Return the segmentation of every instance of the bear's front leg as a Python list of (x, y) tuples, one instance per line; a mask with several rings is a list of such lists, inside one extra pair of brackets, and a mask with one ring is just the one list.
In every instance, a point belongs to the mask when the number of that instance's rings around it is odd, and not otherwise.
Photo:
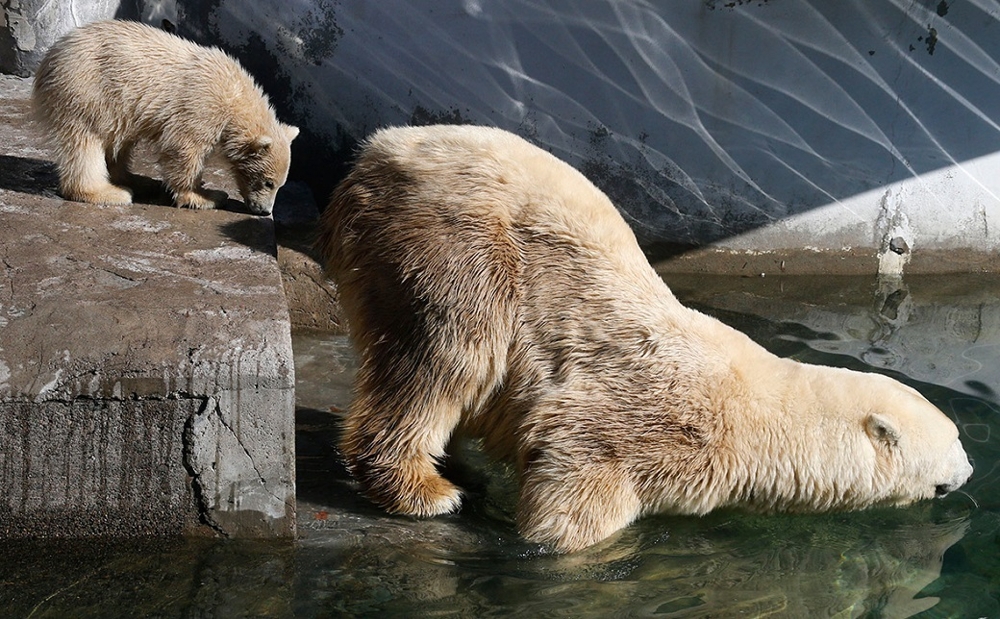
[(543, 456), (529, 463), (522, 475), (521, 493), (518, 505), (517, 520), (519, 531), (528, 540), (553, 546), (557, 552), (574, 552), (595, 544), (632, 523), (641, 513), (641, 502), (634, 489), (633, 483), (625, 473), (611, 463), (589, 462), (580, 464), (579, 468), (565, 469), (566, 463), (571, 461), (564, 458), (547, 458)]
[(212, 209), (224, 203), (228, 196), (224, 191), (207, 190), (202, 187), (201, 176), (207, 151), (195, 149), (167, 148), (161, 153), (160, 161), (165, 183), (174, 200), (175, 206), (196, 209)]

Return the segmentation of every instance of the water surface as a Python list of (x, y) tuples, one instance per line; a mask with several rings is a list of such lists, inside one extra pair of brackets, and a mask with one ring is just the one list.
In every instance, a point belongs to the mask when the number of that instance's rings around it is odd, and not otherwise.
[(1000, 617), (1000, 448), (997, 386), (1000, 380), (1000, 278), (984, 276), (909, 278), (905, 283), (864, 278), (731, 278), (665, 276), (681, 300), (746, 332), (775, 353), (809, 362), (887, 373), (917, 388), (955, 420), (977, 469), (965, 492), (906, 508), (813, 516), (761, 516), (732, 511), (702, 517), (649, 517), (586, 552), (560, 557), (519, 538), (512, 521), (517, 488), (505, 466), (490, 462), (472, 445), (464, 445), (448, 473), (465, 487), (467, 496), (459, 514), (426, 520), (387, 516), (364, 500), (342, 466), (334, 446), (343, 412), (348, 407), (355, 360), (345, 337), (296, 335), (298, 486), (300, 541), (265, 543), (191, 539), (83, 542), (3, 542), (0, 546), (0, 610), (13, 617), (326, 617), (349, 616), (414, 617), (564, 616), (571, 617), (816, 617)]

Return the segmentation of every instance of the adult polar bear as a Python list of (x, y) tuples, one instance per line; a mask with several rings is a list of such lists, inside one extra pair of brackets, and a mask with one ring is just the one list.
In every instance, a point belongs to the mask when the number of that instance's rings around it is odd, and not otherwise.
[(914, 390), (883, 376), (804, 364), (774, 356), (741, 333), (679, 303), (646, 260), (631, 231), (607, 197), (570, 166), (508, 132), (484, 127), (437, 126), (381, 130), (368, 139), (352, 172), (336, 190), (322, 219), (318, 246), (339, 288), (361, 364), (341, 446), (350, 468), (369, 497), (389, 511), (420, 516), (447, 513), (459, 507), (460, 490), (439, 475), (435, 465), (455, 432), (480, 438), (487, 452), (514, 463), (521, 477), (518, 528), (528, 538), (570, 552), (597, 542), (646, 513), (702, 514), (723, 506), (741, 506), (758, 510), (811, 511), (901, 504), (945, 494), (961, 486), (973, 472), (952, 421)]

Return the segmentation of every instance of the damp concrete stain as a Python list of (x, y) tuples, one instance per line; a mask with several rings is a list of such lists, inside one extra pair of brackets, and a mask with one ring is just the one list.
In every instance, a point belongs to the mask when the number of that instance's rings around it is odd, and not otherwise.
[(935, 28), (928, 26), (928, 33), (924, 41), (926, 45), (927, 49), (929, 55), (933, 55), (937, 44), (938, 40), (937, 30)]
[(409, 124), (413, 126), (425, 126), (441, 124), (452, 125), (460, 125), (473, 124), (472, 120), (462, 115), (461, 110), (454, 108), (447, 110), (436, 111), (428, 109), (420, 105), (416, 105), (411, 114)]

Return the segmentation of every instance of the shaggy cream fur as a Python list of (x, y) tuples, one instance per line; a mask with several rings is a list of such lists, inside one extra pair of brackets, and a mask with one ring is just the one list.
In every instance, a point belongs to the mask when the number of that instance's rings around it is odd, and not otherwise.
[(352, 172), (336, 190), (322, 219), (318, 245), (339, 287), (360, 361), (355, 400), (347, 418), (342, 450), (367, 495), (389, 511), (424, 516), (450, 512), (460, 504), (460, 491), (435, 468), (456, 432), (480, 438), (487, 452), (515, 464), (522, 480), (517, 522), (525, 537), (571, 552), (602, 540), (641, 515), (656, 512), (699, 514), (730, 505), (765, 511), (809, 511), (903, 504), (944, 494), (962, 485), (973, 472), (953, 422), (914, 390), (884, 376), (809, 365), (776, 357), (725, 324), (681, 305), (646, 260), (628, 226), (604, 194), (570, 166), (508, 132), (479, 126), (382, 129), (368, 140)]
[(35, 116), (51, 138), (59, 168), (61, 193), (68, 199), (95, 203), (130, 204), (136, 179), (128, 170), (129, 158), (136, 143), (146, 139), (158, 148), (164, 181), (178, 206), (210, 209), (226, 196), (205, 191), (200, 184), (205, 157), (218, 145), (229, 162), (244, 200), (251, 213), (270, 214), (276, 192), (286, 181), (290, 160), (290, 144), (299, 129), (278, 122), (266, 96), (237, 62), (218, 49), (203, 47), (137, 22), (107, 21), (82, 26), (62, 38), (48, 51), (36, 74), (32, 99)]

